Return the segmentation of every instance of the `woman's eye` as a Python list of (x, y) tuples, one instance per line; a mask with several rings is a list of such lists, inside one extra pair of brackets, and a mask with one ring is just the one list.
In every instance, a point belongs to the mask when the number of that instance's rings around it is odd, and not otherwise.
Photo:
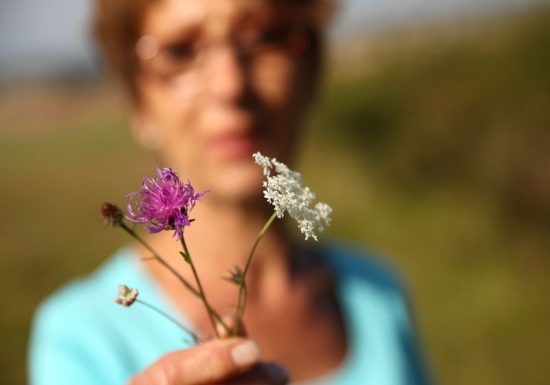
[(238, 37), (239, 42), (242, 48), (252, 52), (256, 50), (285, 48), (288, 43), (290, 34), (290, 30), (288, 27), (280, 26), (274, 26), (269, 28), (259, 29), (251, 29), (242, 31)]
[(156, 68), (157, 71), (164, 76), (174, 76), (180, 72), (189, 68), (193, 65), (197, 54), (195, 44), (188, 42), (182, 42), (170, 45), (163, 48), (155, 62)]
[(195, 50), (194, 46), (190, 43), (184, 42), (186, 43), (180, 43), (167, 48), (166, 53), (168, 57), (171, 61), (178, 62), (185, 62), (193, 59), (195, 54)]
[(260, 33), (258, 37), (258, 43), (261, 44), (270, 46), (279, 47), (285, 46), (288, 42), (290, 32), (289, 28), (278, 26), (280, 27), (273, 27), (265, 30)]

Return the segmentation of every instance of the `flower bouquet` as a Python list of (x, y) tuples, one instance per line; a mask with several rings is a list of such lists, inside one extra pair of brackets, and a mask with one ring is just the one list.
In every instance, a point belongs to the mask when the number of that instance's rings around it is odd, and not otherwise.
[[(238, 336), (241, 332), (242, 318), (244, 314), (247, 291), (246, 278), (258, 244), (276, 219), (282, 218), (287, 214), (296, 220), (299, 228), (306, 240), (311, 238), (317, 241), (317, 234), (330, 224), (332, 209), (325, 203), (319, 202), (314, 205), (315, 195), (309, 188), (303, 185), (301, 175), (275, 159), (264, 156), (258, 152), (252, 156), (261, 168), (266, 179), (263, 183), (263, 192), (265, 199), (273, 206), (274, 211), (263, 227), (252, 245), (244, 266), (236, 266), (225, 279), (239, 287), (234, 312), (230, 324), (213, 308), (208, 300), (185, 239), (185, 229), (195, 221), (191, 213), (196, 204), (206, 197), (208, 192), (196, 192), (188, 180), (185, 184), (171, 168), (157, 168), (157, 175), (152, 178), (145, 177), (142, 182), (141, 190), (127, 195), (127, 215), (118, 207), (110, 203), (104, 203), (101, 209), (103, 217), (108, 225), (122, 229), (146, 248), (152, 254), (145, 259), (155, 261), (171, 272), (185, 288), (200, 299), (217, 336)], [(190, 267), (195, 282), (191, 283), (149, 245), (134, 229), (135, 224), (143, 224), (149, 233), (158, 233), (162, 231), (171, 231), (181, 246), (180, 254), (183, 261)], [(180, 327), (198, 343), (205, 339), (197, 331), (191, 330), (155, 306), (138, 298), (138, 289), (119, 284), (119, 293), (114, 302), (124, 306), (129, 306), (138, 303), (155, 311)]]

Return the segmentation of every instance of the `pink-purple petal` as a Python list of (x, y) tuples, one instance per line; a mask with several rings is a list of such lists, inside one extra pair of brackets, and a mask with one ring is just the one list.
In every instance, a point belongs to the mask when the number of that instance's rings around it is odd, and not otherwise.
[(137, 223), (145, 224), (146, 229), (153, 234), (165, 230), (174, 230), (174, 236), (181, 236), (184, 227), (189, 226), (191, 222), (188, 215), (195, 205), (208, 191), (195, 194), (194, 189), (190, 182), (183, 184), (176, 173), (172, 170), (168, 168), (157, 168), (157, 176), (153, 178), (144, 178), (141, 184), (141, 191), (131, 193), (126, 196), (127, 202), (128, 220)]

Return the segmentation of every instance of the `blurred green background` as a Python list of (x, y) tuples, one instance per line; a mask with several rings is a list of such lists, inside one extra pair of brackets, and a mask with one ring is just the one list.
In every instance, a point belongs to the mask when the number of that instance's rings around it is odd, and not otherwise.
[[(420, 28), (397, 30), (336, 47), (329, 61), (326, 87), (309, 124), (299, 168), (318, 195), (333, 206), (336, 214), (329, 236), (363, 245), (384, 255), (399, 268), (409, 284), (427, 356), (438, 381), (448, 385), (471, 384), (547, 384), (550, 332), (550, 251), (550, 9), (541, 7), (530, 11)], [(0, 359), (2, 383), (25, 384), (26, 347), (32, 313), (40, 300), (71, 278), (90, 272), (128, 238), (104, 226), (97, 209), (104, 199), (122, 203), (124, 194), (134, 189), (142, 176), (152, 172), (155, 162), (132, 143), (127, 127), (122, 100), (115, 87), (108, 82), (62, 81), (11, 85), (0, 90), (0, 201), (4, 218), (0, 224), (0, 292), (4, 295), (0, 329), (3, 346)]]

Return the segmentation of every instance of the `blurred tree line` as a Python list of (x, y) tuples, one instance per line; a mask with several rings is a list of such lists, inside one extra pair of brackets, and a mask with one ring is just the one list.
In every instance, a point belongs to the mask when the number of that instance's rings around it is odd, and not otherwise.
[(396, 184), (407, 192), (438, 188), (465, 190), (491, 198), (509, 221), (520, 226), (542, 226), (548, 229), (550, 222), (550, 12), (543, 7), (538, 12), (508, 17), (504, 20), (492, 20), (455, 26), (450, 30), (430, 30), (412, 38), (400, 34), (389, 39), (381, 39), (367, 50), (365, 61), (370, 63), (367, 67), (333, 79), (329, 84), (318, 121), (324, 135), (345, 141), (357, 149), (370, 169), (376, 171), (379, 177)]

